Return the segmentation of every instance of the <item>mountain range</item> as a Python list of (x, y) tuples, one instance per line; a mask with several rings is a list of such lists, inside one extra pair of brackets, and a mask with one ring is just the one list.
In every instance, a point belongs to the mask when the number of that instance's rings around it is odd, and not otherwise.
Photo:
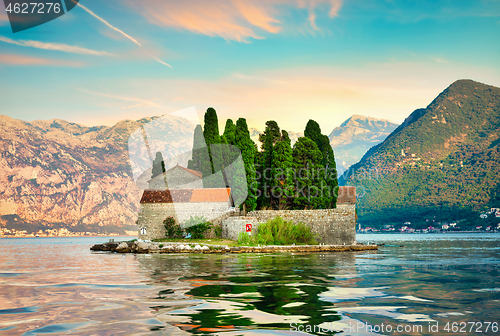
[[(131, 134), (140, 127), (156, 119), (155, 117), (138, 120), (124, 120), (111, 127), (103, 126), (89, 127), (57, 119), (28, 122), (14, 119), (6, 116), (0, 116), (0, 227), (23, 229), (30, 231), (64, 226), (80, 231), (123, 232), (127, 229), (135, 229), (140, 193), (134, 181), (130, 167), (127, 142)], [(169, 116), (162, 118), (164, 140), (174, 153), (180, 154), (191, 150), (192, 142), (192, 132), (194, 125), (181, 117)]]
[(332, 131), (329, 136), (331, 146), (334, 149), (339, 175), (341, 174), (352, 165), (358, 162), (367, 151), (367, 150), (383, 141), (393, 131), (399, 126), (387, 120), (383, 119), (379, 119), (357, 115), (353, 115)]
[(424, 226), (437, 222), (465, 221), (461, 226), (472, 225), (479, 219), (478, 213), (490, 207), (500, 207), (500, 88), (468, 80), (455, 81), (425, 108), (417, 109), (393, 132), (381, 143), (371, 148), (358, 163), (342, 176), (340, 183), (357, 186), (359, 195), (358, 208), (359, 219), (361, 223), (369, 226), (409, 222)]

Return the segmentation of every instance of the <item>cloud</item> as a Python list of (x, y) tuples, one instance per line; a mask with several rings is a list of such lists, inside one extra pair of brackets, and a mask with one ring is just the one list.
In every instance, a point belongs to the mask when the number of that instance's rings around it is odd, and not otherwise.
[[(135, 44), (142, 48), (143, 47), (139, 41), (131, 36), (127, 34), (123, 31), (112, 25), (101, 17), (99, 16), (89, 9), (81, 4), (79, 4), (79, 6), (91, 15), (100, 21), (113, 30), (117, 32), (131, 41)], [(169, 67), (172, 68), (172, 66), (156, 57), (152, 57), (153, 59), (161, 64)]]
[(315, 9), (320, 5), (329, 5), (329, 17), (336, 17), (342, 5), (342, 0), (296, 0), (292, 1), (282, 0), (187, 0), (183, 1), (169, 0), (142, 0), (139, 4), (133, 4), (149, 20), (157, 25), (189, 30), (189, 31), (210, 36), (219, 36), (229, 40), (247, 42), (249, 38), (259, 39), (263, 38), (259, 33), (267, 33), (278, 34), (282, 29), (280, 16), (286, 8), (294, 7), (307, 9), (309, 13), (308, 21), (313, 28), (317, 29)]
[(109, 94), (99, 92), (95, 92), (81, 89), (78, 91), (97, 96), (99, 96), (129, 102), (134, 102), (138, 104), (133, 105), (123, 106), (122, 109), (129, 109), (141, 107), (151, 107), (160, 108), (161, 106), (156, 103), (152, 100), (148, 100), (134, 97), (121, 96)]
[(97, 19), (102, 22), (110, 28), (114, 30), (124, 36), (128, 39), (132, 41), (134, 43), (139, 46), (141, 46), (141, 44), (134, 38), (127, 34), (121, 30), (112, 25), (108, 22), (102, 18), (86, 7), (84, 6), (80, 3), (79, 6), (80, 7), (86, 11), (91, 15)]
[(155, 57), (153, 59), (161, 64), (162, 64), (171, 68), (173, 67), (169, 64), (165, 62), (164, 62), (161, 60)]
[(5, 21), (8, 21), (8, 17), (6, 13), (6, 11), (5, 13), (2, 9), (1, 11), (1, 6), (0, 9), (0, 24)]
[(16, 41), (6, 37), (0, 36), (0, 41), (16, 45), (35, 48), (39, 49), (60, 51), (68, 53), (81, 54), (89, 55), (108, 56), (112, 56), (112, 54), (104, 51), (97, 51), (93, 50), (65, 44), (57, 43), (49, 43), (36, 41), (26, 40), (18, 40)]
[(0, 54), (0, 64), (14, 65), (23, 66), (62, 66), (79, 67), (84, 65), (83, 63), (64, 60), (57, 60), (26, 56), (22, 55), (8, 54)]

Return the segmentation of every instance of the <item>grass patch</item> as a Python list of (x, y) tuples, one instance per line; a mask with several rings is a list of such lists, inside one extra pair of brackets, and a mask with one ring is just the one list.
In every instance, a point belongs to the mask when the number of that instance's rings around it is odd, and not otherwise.
[(307, 226), (303, 223), (296, 224), (291, 221), (287, 221), (280, 217), (276, 217), (264, 223), (260, 224), (255, 235), (250, 235), (245, 232), (240, 232), (238, 239), (238, 243), (245, 246), (266, 245), (317, 245), (318, 243), (315, 236)]
[(198, 244), (217, 245), (238, 246), (239, 246), (237, 242), (235, 241), (230, 240), (226, 239), (196, 239), (188, 238), (190, 239), (174, 238), (166, 238), (162, 239), (156, 239), (152, 241), (154, 242), (167, 243), (177, 242), (175, 243), (194, 244)]

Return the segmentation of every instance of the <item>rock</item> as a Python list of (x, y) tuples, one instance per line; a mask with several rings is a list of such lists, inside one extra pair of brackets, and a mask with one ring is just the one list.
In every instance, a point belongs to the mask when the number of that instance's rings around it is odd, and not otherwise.
[(148, 243), (144, 242), (136, 242), (133, 249), (138, 253), (148, 253), (150, 249), (150, 247)]
[(201, 250), (209, 250), (209, 247), (208, 246), (205, 246), (201, 247)]
[(128, 243), (126, 242), (122, 242), (120, 243), (119, 243), (115, 250), (115, 252), (120, 253), (129, 253), (131, 252), (131, 248), (130, 248)]
[(197, 251), (202, 249), (203, 248), (199, 245), (196, 245), (194, 248), (194, 250), (198, 250)]

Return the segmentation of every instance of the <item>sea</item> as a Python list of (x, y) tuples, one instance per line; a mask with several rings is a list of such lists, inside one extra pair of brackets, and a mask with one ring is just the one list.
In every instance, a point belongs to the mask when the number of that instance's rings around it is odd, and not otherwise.
[[(226, 254), (121, 254), (89, 251), (93, 244), (108, 241), (108, 237), (70, 238), (30, 238), (0, 239), (0, 335), (190, 335), (194, 334), (239, 335), (500, 335), (500, 233), (441, 233), (437, 234), (358, 234), (357, 242), (381, 244), (377, 251), (328, 253)], [(116, 240), (132, 238), (111, 237)]]

